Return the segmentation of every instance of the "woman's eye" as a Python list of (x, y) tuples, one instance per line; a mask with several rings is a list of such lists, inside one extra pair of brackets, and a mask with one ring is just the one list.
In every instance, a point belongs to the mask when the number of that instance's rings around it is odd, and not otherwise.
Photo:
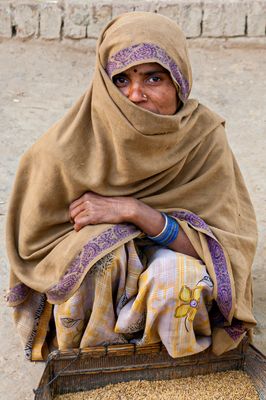
[(161, 81), (161, 78), (158, 76), (153, 76), (149, 78), (148, 77), (148, 81), (151, 83), (157, 83)]
[(127, 83), (127, 79), (125, 77), (121, 76), (115, 76), (113, 79), (113, 83), (118, 87), (125, 86)]

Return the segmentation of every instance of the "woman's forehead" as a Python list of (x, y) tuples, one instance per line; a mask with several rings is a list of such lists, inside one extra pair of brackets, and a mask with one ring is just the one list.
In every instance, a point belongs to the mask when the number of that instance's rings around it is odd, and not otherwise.
[(157, 63), (153, 62), (151, 63), (143, 63), (132, 66), (124, 71), (123, 70), (123, 74), (130, 74), (134, 73), (145, 74), (155, 72), (165, 72), (169, 73), (164, 67)]

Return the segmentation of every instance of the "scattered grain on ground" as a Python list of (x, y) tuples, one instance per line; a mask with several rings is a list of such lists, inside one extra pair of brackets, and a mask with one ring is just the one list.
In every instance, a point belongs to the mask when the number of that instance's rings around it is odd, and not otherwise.
[(170, 400), (211, 400), (255, 400), (259, 399), (257, 392), (249, 376), (244, 371), (228, 371), (208, 375), (177, 379), (166, 381), (133, 381), (120, 383), (89, 391), (62, 395), (57, 396), (54, 400)]

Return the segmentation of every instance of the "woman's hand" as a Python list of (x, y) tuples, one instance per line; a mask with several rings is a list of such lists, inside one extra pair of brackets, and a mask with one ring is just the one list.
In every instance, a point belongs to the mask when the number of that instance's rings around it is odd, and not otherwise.
[[(77, 232), (85, 226), (88, 225), (94, 225), (104, 223), (116, 224), (121, 223), (132, 223), (149, 236), (156, 236), (163, 229), (165, 221), (161, 213), (157, 210), (152, 208), (141, 201), (131, 197), (104, 197), (91, 192), (87, 192), (71, 204), (69, 209), (71, 221), (74, 223), (74, 228)], [(177, 237), (168, 247), (175, 251), (198, 258), (199, 257), (182, 228), (180, 227), (179, 232)]]
[(92, 225), (105, 223), (116, 224), (126, 222), (130, 222), (133, 209), (136, 201), (134, 198), (126, 197), (104, 197), (91, 192), (87, 192), (78, 199), (71, 203), (69, 210), (71, 220), (74, 224), (74, 229), (78, 231), (87, 225)]

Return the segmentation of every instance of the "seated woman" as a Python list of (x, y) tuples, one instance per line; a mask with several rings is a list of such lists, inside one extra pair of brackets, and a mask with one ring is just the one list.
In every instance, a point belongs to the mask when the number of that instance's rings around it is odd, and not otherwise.
[(26, 357), (32, 360), (45, 359), (49, 344), (62, 349), (131, 342), (141, 345), (162, 341), (172, 358), (202, 352), (211, 345), (216, 355), (236, 347), (255, 322), (252, 312), (251, 268), (256, 245), (256, 227), (254, 213), (243, 179), (225, 136), (224, 120), (194, 99), (188, 99), (192, 84), (191, 70), (184, 36), (176, 24), (164, 16), (150, 13), (128, 13), (118, 17), (108, 24), (98, 40), (96, 69), (90, 88), (61, 121), (56, 124), (29, 149), (21, 160), (10, 203), (7, 225), (7, 246), (11, 269), (9, 303), (14, 309), (15, 322), (23, 340)]

